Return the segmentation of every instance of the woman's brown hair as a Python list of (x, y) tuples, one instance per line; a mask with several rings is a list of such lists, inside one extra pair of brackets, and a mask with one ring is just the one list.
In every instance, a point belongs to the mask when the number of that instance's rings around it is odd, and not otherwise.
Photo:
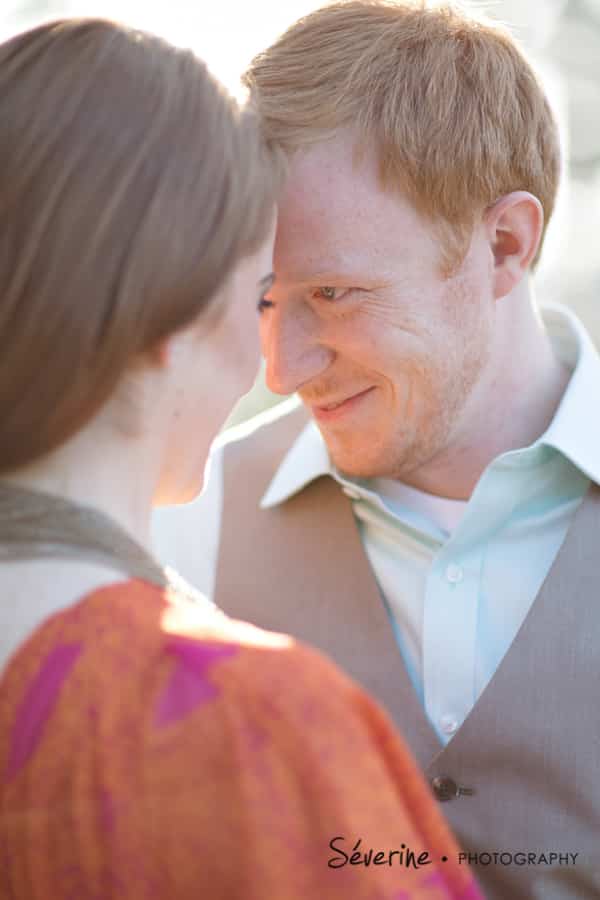
[(156, 37), (99, 19), (54, 21), (15, 37), (0, 46), (0, 470), (16, 469), (54, 450), (91, 419), (109, 398), (132, 361), (168, 335), (189, 324), (206, 308), (236, 262), (263, 242), (270, 225), (280, 168), (262, 141), (252, 111), (239, 109), (192, 52), (175, 48)]

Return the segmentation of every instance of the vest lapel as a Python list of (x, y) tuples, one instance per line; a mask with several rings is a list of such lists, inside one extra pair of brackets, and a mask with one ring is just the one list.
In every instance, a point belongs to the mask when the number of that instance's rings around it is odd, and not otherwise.
[[(349, 500), (331, 477), (321, 477), (281, 505), (257, 513), (257, 507), (268, 480), (257, 479), (261, 482), (257, 497), (256, 482), (249, 490), (246, 467), (237, 464), (235, 454), (225, 453), (224, 512), (228, 509), (228, 499), (235, 497), (235, 527), (228, 527), (224, 516), (215, 595), (218, 605), (231, 616), (248, 620), (266, 629), (287, 632), (325, 652), (387, 708), (423, 768), (440, 749), (440, 744), (421, 707), (405, 669), (384, 603), (362, 545)], [(250, 536), (248, 541), (240, 541), (241, 534)]]

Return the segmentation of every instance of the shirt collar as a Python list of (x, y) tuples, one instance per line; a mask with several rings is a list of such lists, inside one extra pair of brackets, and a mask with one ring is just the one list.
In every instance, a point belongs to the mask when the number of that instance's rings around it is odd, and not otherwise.
[(545, 433), (532, 446), (541, 445), (551, 446), (560, 452), (591, 480), (600, 484), (600, 430), (598, 426), (598, 412), (593, 407), (596, 402), (600, 407), (600, 357), (584, 327), (570, 310), (558, 305), (549, 305), (542, 308), (543, 319), (558, 357), (573, 370), (572, 375), (553, 419)]
[(284, 458), (262, 499), (260, 504), (260, 508), (269, 508), (283, 502), (313, 481), (323, 475), (334, 475), (334, 468), (331, 463), (326, 445), (315, 423), (312, 419), (302, 431)]
[[(573, 372), (557, 411), (548, 429), (532, 446), (548, 445), (558, 450), (589, 478), (600, 484), (600, 430), (597, 425), (597, 417), (590, 408), (590, 404), (600, 391), (600, 357), (584, 327), (566, 307), (556, 304), (541, 307), (540, 313), (558, 356)], [(266, 509), (282, 503), (322, 475), (330, 475), (341, 483), (357, 490), (357, 495), (363, 493), (355, 482), (340, 475), (331, 462), (326, 445), (315, 423), (311, 420), (305, 427), (284, 458), (261, 501), (260, 507)]]

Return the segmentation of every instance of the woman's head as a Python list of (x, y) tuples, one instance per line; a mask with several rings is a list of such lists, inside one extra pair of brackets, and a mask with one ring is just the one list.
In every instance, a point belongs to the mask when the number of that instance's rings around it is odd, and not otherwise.
[[(175, 48), (155, 37), (99, 19), (57, 21), (17, 36), (0, 47), (0, 471), (8, 472), (34, 462), (62, 445), (95, 417), (142, 359), (160, 366), (165, 360), (155, 352), (168, 339), (190, 333), (191, 328), (222, 331), (233, 312), (224, 306), (248, 289), (260, 265), (269, 264), (277, 176), (270, 150), (262, 143), (252, 112), (237, 107), (192, 52)], [(225, 357), (219, 360), (224, 373), (241, 361)], [(220, 372), (214, 372), (214, 382), (204, 385), (208, 395), (217, 389)], [(256, 283), (246, 301), (251, 308), (259, 296)]]

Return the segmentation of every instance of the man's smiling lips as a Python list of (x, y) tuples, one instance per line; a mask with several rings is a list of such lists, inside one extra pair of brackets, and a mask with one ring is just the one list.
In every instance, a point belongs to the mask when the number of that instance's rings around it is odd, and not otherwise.
[(376, 388), (370, 387), (343, 400), (335, 401), (325, 404), (308, 404), (314, 417), (320, 421), (333, 421), (340, 418), (349, 412), (353, 410), (358, 403)]

